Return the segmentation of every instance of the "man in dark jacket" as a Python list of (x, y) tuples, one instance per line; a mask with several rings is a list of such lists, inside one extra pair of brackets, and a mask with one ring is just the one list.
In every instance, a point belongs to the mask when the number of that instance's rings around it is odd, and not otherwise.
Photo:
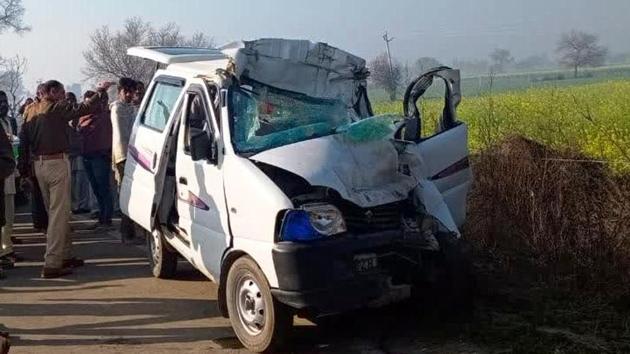
[[(84, 116), (79, 119), (78, 130), (82, 137), (84, 143), (82, 148), (83, 154), (83, 160), (90, 184), (96, 196), (99, 207), (99, 226), (108, 228), (112, 225), (113, 203), (111, 185), (111, 175), (112, 171), (111, 164), (112, 132), (112, 126), (107, 105), (105, 105), (99, 113)], [(91, 91), (87, 91), (84, 96), (84, 100), (88, 100), (97, 93)]]
[(43, 197), (36, 177), (33, 168), (33, 163), (31, 154), (24, 131), (24, 125), (27, 121), (28, 117), (26, 114), (27, 109), (34, 103), (41, 101), (42, 97), (43, 83), (37, 86), (37, 96), (34, 100), (30, 99), (30, 103), (24, 105), (21, 109), (22, 121), (22, 125), (19, 132), (19, 138), (20, 140), (18, 158), (18, 170), (23, 181), (31, 194), (31, 212), (33, 227), (36, 231), (45, 233), (48, 226), (48, 215), (43, 201)]
[[(15, 169), (15, 162), (13, 156), (12, 148), (7, 135), (4, 131), (5, 130), (0, 128), (0, 181), (4, 181), (5, 178), (12, 174)], [(4, 203), (0, 203), (0, 226), (4, 226), (5, 222), (5, 218)], [(4, 183), (0, 183), (0, 195), (4, 195)], [(0, 278), (4, 278), (4, 273), (1, 267), (0, 270)]]

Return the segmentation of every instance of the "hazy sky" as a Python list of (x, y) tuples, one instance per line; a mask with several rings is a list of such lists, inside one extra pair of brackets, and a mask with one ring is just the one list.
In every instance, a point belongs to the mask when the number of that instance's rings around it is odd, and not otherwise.
[(7, 57), (20, 53), (30, 61), (25, 83), (30, 87), (39, 79), (57, 78), (67, 84), (84, 80), (80, 70), (84, 63), (82, 53), (88, 46), (90, 33), (96, 28), (105, 25), (118, 29), (127, 17), (140, 16), (158, 26), (171, 21), (178, 23), (186, 34), (199, 30), (213, 37), (218, 44), (232, 40), (271, 37), (304, 38), (328, 43), (369, 58), (384, 50), (382, 34), (387, 29), (394, 38), (392, 53), (403, 61), (423, 56), (434, 56), (446, 63), (451, 63), (454, 58), (485, 58), (492, 49), (499, 47), (510, 49), (515, 57), (549, 53), (551, 58), (559, 34), (574, 28), (599, 34), (603, 43), (609, 46), (612, 52), (630, 51), (630, 0), (378, 0), (353, 1), (349, 0), (260, 0), (256, 1), (236, 0), (53, 0), (24, 0), (26, 12), (25, 20), (34, 30), (21, 36), (9, 33), (0, 35), (0, 55)]

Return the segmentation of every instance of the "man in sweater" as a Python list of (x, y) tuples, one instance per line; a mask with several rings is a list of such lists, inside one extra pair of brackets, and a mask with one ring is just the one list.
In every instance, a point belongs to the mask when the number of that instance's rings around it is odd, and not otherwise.
[[(82, 137), (83, 143), (83, 160), (91, 186), (97, 198), (99, 209), (99, 226), (106, 228), (112, 227), (113, 202), (111, 189), (112, 155), (112, 127), (109, 110), (106, 105), (101, 112), (81, 117), (79, 120), (78, 130)], [(84, 95), (84, 102), (90, 99), (97, 94), (93, 91), (87, 91)]]

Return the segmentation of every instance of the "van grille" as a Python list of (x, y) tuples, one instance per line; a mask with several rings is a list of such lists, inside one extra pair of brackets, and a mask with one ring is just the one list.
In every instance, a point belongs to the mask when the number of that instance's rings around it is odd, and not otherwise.
[(362, 208), (350, 203), (341, 206), (340, 210), (342, 211), (349, 232), (364, 232), (390, 230), (398, 229), (401, 227), (402, 209), (401, 203), (395, 203), (378, 206), (370, 208)]

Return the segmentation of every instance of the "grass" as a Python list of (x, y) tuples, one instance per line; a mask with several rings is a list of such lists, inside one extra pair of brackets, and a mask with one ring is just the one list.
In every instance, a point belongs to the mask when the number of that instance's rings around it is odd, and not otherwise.
[[(469, 97), (465, 96), (458, 110), (459, 119), (467, 123), (475, 180), (469, 200), (469, 215), (464, 234), (476, 251), (476, 266), (479, 277), (478, 309), (470, 333), (476, 342), (503, 352), (524, 353), (630, 353), (630, 80), (616, 80), (568, 87), (541, 87)], [(443, 105), (440, 99), (427, 99), (421, 103), (423, 118), (423, 136), (432, 136)], [(376, 114), (401, 113), (403, 104), (380, 101), (373, 104)]]
[[(615, 171), (630, 172), (630, 80), (626, 81), (612, 81), (578, 86), (538, 88), (473, 97), (464, 97), (458, 109), (459, 118), (467, 123), (470, 130), (469, 143), (472, 151), (478, 151), (491, 145), (510, 135), (519, 135), (532, 139), (552, 148), (561, 149), (569, 148), (611, 165)], [(431, 135), (440, 116), (443, 103), (438, 99), (428, 99), (421, 103), (424, 120), (423, 136)], [(402, 114), (402, 103), (381, 101), (372, 104), (376, 114), (393, 113)]]

